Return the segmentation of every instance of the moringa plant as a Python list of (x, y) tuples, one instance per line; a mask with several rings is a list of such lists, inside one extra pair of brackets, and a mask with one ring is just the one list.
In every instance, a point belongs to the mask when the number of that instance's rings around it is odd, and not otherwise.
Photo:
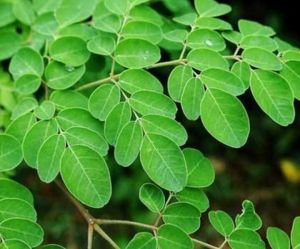
[[(13, 172), (17, 172), (22, 164), (35, 169), (40, 180), (46, 183), (55, 182), (80, 212), (88, 225), (87, 249), (93, 249), (93, 237), (98, 233), (107, 243), (102, 248), (121, 248), (105, 230), (105, 225), (123, 225), (135, 226), (142, 230), (131, 239), (125, 249), (183, 249), (202, 248), (263, 249), (267, 246), (258, 232), (262, 225), (253, 203), (246, 199), (242, 204), (242, 210), (234, 219), (223, 210), (211, 210), (208, 214), (213, 229), (225, 240), (221, 245), (211, 245), (201, 240), (195, 232), (199, 229), (201, 215), (209, 210), (209, 201), (204, 190), (214, 182), (215, 174), (211, 161), (197, 149), (185, 147), (189, 135), (183, 125), (176, 120), (177, 111), (181, 109), (186, 119), (192, 122), (201, 122), (209, 134), (225, 146), (240, 148), (246, 143), (250, 130), (250, 121), (245, 107), (238, 97), (249, 91), (262, 111), (280, 126), (287, 126), (295, 120), (294, 100), (300, 100), (300, 50), (277, 37), (273, 29), (253, 21), (239, 20), (237, 31), (233, 30), (231, 24), (219, 18), (231, 11), (231, 7), (211, 0), (195, 0), (193, 7), (188, 0), (161, 0), (157, 2), (145, 0), (0, 0), (0, 124), (1, 128), (0, 141), (0, 240), (0, 249), (27, 249), (31, 248), (60, 249), (59, 245), (42, 245), (44, 233), (38, 222), (32, 193), (24, 186), (10, 178)], [(86, 211), (88, 207), (100, 209), (109, 202), (113, 193), (110, 172), (114, 164), (110, 164), (112, 156), (119, 167), (141, 167), (149, 179), (139, 189), (139, 199), (149, 211), (157, 214), (156, 220), (149, 224), (128, 220), (113, 220), (98, 219)], [(271, 249), (300, 249), (300, 216), (294, 220), (290, 235), (275, 227), (268, 228), (266, 237)], [(163, 6), (170, 14), (161, 11), (156, 6)]]

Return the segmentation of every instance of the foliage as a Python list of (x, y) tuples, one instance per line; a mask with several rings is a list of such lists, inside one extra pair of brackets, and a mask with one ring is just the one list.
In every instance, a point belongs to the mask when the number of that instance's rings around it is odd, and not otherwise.
[[(276, 37), (273, 29), (253, 21), (243, 20), (238, 21), (238, 31), (234, 31), (231, 24), (219, 18), (231, 11), (231, 7), (211, 0), (194, 0), (194, 7), (187, 1), (161, 1), (173, 14), (171, 19), (156, 11), (149, 0), (92, 0), (88, 1), (66, 0), (55, 1), (31, 0), (5, 0), (0, 2), (0, 108), (0, 170), (3, 174), (0, 183), (0, 248), (13, 249), (25, 249), (38, 247), (42, 244), (44, 231), (38, 223), (32, 195), (27, 188), (7, 177), (23, 164), (35, 169), (41, 181), (47, 183), (56, 182), (70, 198), (89, 224), (88, 237), (88, 249), (92, 248), (94, 232), (98, 233), (114, 248), (121, 248), (101, 229), (104, 224), (118, 224), (133, 225), (151, 231), (137, 233), (128, 244), (126, 249), (191, 249), (196, 244), (209, 248), (223, 248), (227, 244), (233, 249), (264, 249), (265, 245), (258, 232), (262, 225), (253, 203), (247, 200), (242, 203), (242, 211), (234, 220), (226, 212), (219, 210), (209, 211), (209, 220), (212, 226), (224, 239), (224, 244), (216, 247), (190, 236), (200, 229), (200, 219), (210, 206), (204, 190), (213, 183), (215, 175), (212, 163), (199, 151), (185, 146), (188, 136), (184, 126), (175, 119), (180, 107), (187, 120), (201, 122), (209, 134), (224, 145), (239, 149), (246, 143), (250, 132), (250, 121), (247, 111), (239, 97), (250, 91), (261, 110), (280, 126), (287, 126), (295, 120), (294, 100), (300, 100), (300, 51)], [(141, 185), (139, 197), (145, 207), (159, 216), (153, 225), (129, 221), (107, 220), (96, 219), (85, 211), (82, 204), (94, 208), (101, 208), (109, 202), (113, 192), (110, 171), (109, 150), (113, 150), (113, 156), (119, 166), (128, 167), (139, 161), (150, 182)], [(266, 237), (272, 249), (300, 248), (300, 221), (298, 216), (294, 221), (290, 236), (278, 228), (269, 227)], [(155, 76), (162, 67), (172, 67), (166, 85)], [(45, 245), (39, 248), (61, 248), (57, 245)], [(59, 183), (61, 178), (67, 190)]]

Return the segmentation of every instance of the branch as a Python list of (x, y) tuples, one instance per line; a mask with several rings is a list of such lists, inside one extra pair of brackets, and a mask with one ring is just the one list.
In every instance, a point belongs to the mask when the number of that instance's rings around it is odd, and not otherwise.
[(114, 220), (100, 219), (96, 219), (95, 222), (100, 225), (118, 225), (118, 224), (122, 225), (126, 225), (139, 227), (148, 229), (152, 230), (156, 230), (157, 228), (158, 227), (154, 226), (138, 222), (136, 222), (125, 220)]
[(92, 249), (93, 241), (93, 236), (94, 228), (93, 226), (89, 224), (88, 229), (88, 244), (87, 249)]
[(111, 246), (115, 249), (121, 249), (106, 233), (99, 225), (95, 224), (94, 225), (94, 230), (102, 237), (108, 242), (109, 242)]
[(191, 240), (195, 243), (203, 246), (210, 249), (219, 249), (219, 247), (214, 246), (205, 242), (195, 239), (193, 239)]

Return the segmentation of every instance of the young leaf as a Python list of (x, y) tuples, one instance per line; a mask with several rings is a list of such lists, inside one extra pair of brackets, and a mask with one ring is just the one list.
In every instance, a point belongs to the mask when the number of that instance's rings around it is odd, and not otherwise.
[(15, 168), (21, 163), (23, 159), (21, 145), (18, 140), (14, 137), (10, 135), (4, 134), (0, 134), (0, 162), (1, 160), (0, 168), (0, 172), (7, 171), (8, 171)]
[(188, 176), (187, 187), (198, 188), (202, 188), (210, 186), (213, 182), (215, 178), (215, 174), (214, 169), (210, 161), (206, 158), (205, 158), (201, 152), (195, 149), (187, 148), (186, 147), (183, 151), (188, 171)]
[(300, 61), (288, 61), (283, 65), (283, 69), (281, 72), (281, 76), (282, 76), (286, 79), (290, 86), (296, 99), (300, 100)]
[(185, 129), (180, 123), (173, 119), (167, 117), (156, 115), (149, 115), (145, 116), (141, 119), (143, 128), (146, 133), (149, 133), (161, 135), (166, 137), (170, 139), (174, 142), (179, 146), (181, 146), (185, 144), (187, 140), (187, 133)]
[(282, 69), (282, 65), (279, 59), (276, 55), (269, 51), (261, 48), (248, 48), (242, 53), (242, 57), (244, 61), (254, 67), (261, 69), (267, 70), (278, 71)]
[(242, 228), (250, 229), (255, 231), (260, 229), (262, 225), (262, 223), (261, 219), (256, 212), (253, 204), (251, 201), (245, 200), (242, 205), (243, 207), (242, 214), (238, 215), (236, 218), (236, 225), (239, 229)]
[(12, 218), (4, 221), (0, 223), (0, 233), (7, 239), (17, 239), (22, 241), (29, 245), (31, 247), (35, 247), (41, 244), (43, 240), (44, 233), (41, 227), (37, 224), (31, 221), (26, 219), (16, 218)]
[(139, 194), (139, 198), (142, 203), (152, 212), (154, 213), (158, 213), (164, 208), (165, 204), (165, 198), (164, 194), (161, 189), (156, 186), (156, 185), (149, 183), (145, 183), (140, 187)]
[(126, 39), (121, 42), (117, 45), (115, 52), (115, 58), (118, 63), (123, 66), (127, 68), (131, 68), (136, 69), (143, 68), (152, 65), (160, 60), (160, 56), (161, 57), (159, 48), (155, 45), (145, 40), (139, 39)]
[(38, 76), (42, 75), (44, 71), (44, 65), (43, 60), (41, 56), (37, 51), (33, 49), (28, 47), (23, 47), (25, 48), (20, 49), (13, 57), (10, 63), (9, 68), (10, 73), (13, 75), (14, 79), (16, 79), (26, 74), (34, 74)]
[(85, 41), (80, 38), (76, 37), (70, 37), (65, 37), (59, 38), (52, 43), (49, 50), (50, 56), (56, 61), (66, 64), (66, 66), (75, 67), (80, 66), (86, 63), (90, 57), (90, 53), (87, 48), (86, 45)]
[(238, 21), (238, 25), (239, 29), (243, 36), (254, 35), (272, 36), (276, 34), (275, 33), (273, 29), (267, 26), (265, 26), (254, 21), (246, 20), (242, 19)]
[(237, 62), (232, 65), (231, 72), (237, 76), (237, 77), (241, 79), (245, 88), (245, 90), (248, 89), (250, 84), (251, 70), (250, 65), (245, 62)]
[(85, 96), (78, 92), (70, 90), (66, 90), (64, 91), (54, 91), (50, 96), (50, 100), (55, 103), (56, 107), (56, 109), (61, 110), (69, 108), (76, 108), (88, 109), (88, 100)]
[(175, 118), (176, 112), (177, 112), (177, 108), (175, 104), (170, 98), (163, 94), (151, 91), (139, 91), (134, 94), (130, 97), (129, 102), (132, 108), (139, 113), (143, 115), (158, 115), (165, 116), (171, 118)]
[(226, 31), (222, 33), (222, 35), (225, 39), (231, 43), (236, 44), (234, 45), (239, 45), (241, 40), (242, 40), (242, 36), (241, 33), (240, 33), (236, 31)]
[(246, 88), (242, 80), (232, 73), (228, 71), (221, 69), (217, 69), (214, 68), (203, 71), (200, 75), (200, 80), (209, 88), (215, 88), (236, 96), (243, 94), (245, 92)]
[(157, 242), (160, 249), (171, 249), (169, 248), (176, 249), (192, 249), (193, 247), (193, 243), (188, 235), (182, 230), (176, 226), (168, 224), (165, 224), (158, 229), (157, 236)]
[(65, 140), (63, 136), (55, 134), (51, 136), (43, 143), (38, 152), (37, 161), (37, 169), (39, 177), (43, 182), (49, 183), (53, 181), (55, 179), (59, 172), (60, 168), (60, 162), (65, 149)]
[(251, 91), (256, 101), (263, 111), (268, 115), (277, 123), (283, 126), (286, 126), (290, 124), (294, 121), (295, 115), (294, 104), (293, 106), (294, 99), (293, 94), (288, 84), (285, 79), (278, 74), (274, 72), (265, 71), (261, 70), (256, 70), (252, 72), (251, 79), (251, 86), (250, 84)]
[(196, 27), (200, 29), (218, 30), (232, 30), (232, 28), (231, 24), (223, 20), (218, 18), (206, 17), (200, 17), (202, 18), (198, 18), (195, 24)]
[(209, 214), (209, 221), (216, 231), (225, 237), (227, 237), (231, 234), (234, 229), (234, 223), (232, 219), (226, 212), (222, 211), (210, 211)]
[(77, 67), (76, 67), (65, 65), (59, 62), (53, 61), (51, 61), (47, 66), (45, 70), (45, 77), (47, 81), (47, 85), (51, 88), (53, 89), (60, 90), (69, 88), (79, 81), (80, 79), (83, 75), (85, 71), (85, 67), (84, 65)]
[(116, 43), (114, 38), (110, 36), (100, 35), (98, 36), (96, 36), (87, 43), (87, 47), (90, 52), (101, 55), (111, 55), (115, 49)]
[(184, 188), (184, 190), (178, 193), (176, 193), (176, 199), (177, 199), (181, 202), (185, 202), (190, 204), (197, 208), (201, 213), (204, 213), (209, 207), (209, 201), (206, 195), (203, 190), (194, 188)]
[(139, 91), (154, 91), (159, 93), (163, 93), (163, 89), (162, 85), (158, 79), (148, 72), (144, 70), (140, 69), (130, 69), (122, 72), (119, 79), (119, 84), (121, 88), (128, 92), (128, 93), (133, 94)]
[(157, 249), (156, 240), (151, 233), (146, 232), (142, 232), (137, 234), (136, 234), (132, 240), (127, 244), (126, 249)]
[(269, 51), (272, 52), (278, 49), (278, 45), (277, 45), (276, 41), (269, 37), (261, 35), (250, 35), (246, 36), (242, 39), (240, 44), (241, 48), (245, 49), (250, 48), (261, 48)]
[(200, 17), (213, 17), (225, 15), (231, 11), (231, 7), (229, 5), (225, 4), (220, 4), (213, 0), (195, 0), (195, 7)]
[(254, 231), (247, 229), (239, 229), (232, 232), (228, 240), (229, 246), (233, 249), (265, 249), (265, 244), (261, 239), (259, 235)]
[(57, 126), (54, 120), (49, 120), (51, 121), (41, 121), (37, 123), (33, 126), (31, 128), (27, 133), (25, 137), (22, 145), (23, 153), (25, 161), (28, 165), (29, 166), (35, 168), (37, 167), (37, 157), (39, 149), (47, 138), (57, 133)]
[[(205, 94), (202, 101), (200, 110), (202, 123), (209, 133), (219, 141), (229, 146), (234, 148), (238, 148), (242, 146), (246, 143), (250, 130), (249, 118), (245, 109), (241, 102), (233, 96), (220, 90), (214, 89), (208, 89)], [(214, 113), (214, 115), (210, 114)]]
[(86, 2), (74, 0), (62, 0), (60, 5), (58, 7), (55, 12), (55, 16), (61, 27), (67, 26), (74, 23), (82, 21), (86, 19), (92, 15), (98, 1), (94, 0), (90, 0)]
[(199, 210), (195, 207), (187, 203), (183, 203), (177, 202), (179, 203), (174, 203), (168, 206), (167, 207), (163, 213), (163, 221), (167, 224), (171, 224), (180, 227), (185, 233), (190, 234), (196, 232), (200, 227), (200, 214)]
[(126, 167), (131, 165), (136, 159), (137, 158), (140, 151), (140, 149), (143, 137), (143, 132), (142, 128), (138, 122), (133, 122), (133, 121), (126, 124), (121, 131), (117, 139), (114, 154), (117, 163), (122, 166)]
[(208, 48), (215, 51), (223, 51), (226, 47), (225, 41), (224, 40), (222, 36), (217, 32), (212, 30), (206, 29), (199, 29), (194, 31), (188, 35), (187, 42), (188, 46), (194, 49), (203, 48)]
[(294, 249), (298, 249), (300, 246), (300, 217), (296, 217), (293, 222), (293, 224), (291, 232), (291, 242), (292, 246)]
[(15, 181), (8, 179), (4, 178), (0, 178), (0, 200), (8, 198), (14, 198), (21, 199), (27, 202), (32, 205), (33, 205), (33, 197), (31, 193), (27, 188)]
[(111, 112), (109, 114), (106, 120), (104, 128), (104, 134), (106, 139), (111, 145), (115, 145), (118, 137), (124, 126), (131, 120), (132, 112), (130, 107), (128, 103), (126, 102), (120, 102), (119, 104), (115, 106)]
[(34, 208), (31, 204), (24, 200), (16, 198), (5, 198), (0, 200), (0, 222), (12, 218), (21, 218), (30, 220), (34, 222), (36, 222), (37, 216), (36, 212)]
[(210, 68), (218, 68), (222, 69), (227, 70), (229, 69), (229, 65), (227, 61), (217, 52), (210, 49), (207, 49), (203, 48), (201, 49), (197, 49), (193, 50), (188, 54), (187, 58), (188, 64), (198, 70), (203, 71)]
[(116, 0), (112, 1), (108, 0), (104, 0), (104, 3), (107, 9), (108, 9), (113, 13), (118, 15), (122, 15), (124, 16), (128, 8), (128, 0)]
[(183, 154), (179, 147), (172, 141), (167, 138), (160, 135), (153, 134), (149, 134), (145, 136), (142, 144), (140, 157), (143, 168), (150, 178), (152, 180), (161, 187), (170, 191), (178, 192), (181, 191), (186, 184), (187, 180), (187, 172), (186, 165)]
[(66, 149), (63, 155), (61, 162), (61, 175), (64, 182), (68, 190), (78, 199), (84, 204), (94, 208), (98, 208), (102, 207), (107, 204), (111, 196), (111, 183), (109, 171), (105, 161), (98, 153), (91, 149), (87, 147), (77, 145), (79, 146), (73, 146)]
[(102, 121), (105, 121), (108, 115), (111, 111), (120, 101), (120, 91), (118, 87), (116, 85), (112, 84), (106, 84), (99, 86), (91, 95), (89, 99), (88, 106), (90, 113), (96, 118)]
[(102, 156), (103, 156), (107, 155), (109, 147), (105, 139), (99, 134), (85, 127), (74, 127), (67, 129), (64, 133), (64, 135), (67, 141), (67, 142), (70, 146), (81, 145), (88, 147), (94, 150), (100, 154)]
[(274, 227), (269, 227), (267, 230), (267, 239), (272, 249), (290, 249), (290, 240), (288, 236), (285, 232), (278, 228)]
[(174, 68), (171, 73), (168, 79), (168, 92), (170, 96), (174, 101), (179, 102), (180, 102), (183, 92), (184, 89), (187, 83), (193, 76), (193, 71), (191, 67), (187, 65), (179, 65)]
[(49, 120), (54, 116), (55, 112), (55, 105), (52, 101), (46, 100), (41, 104), (41, 105), (34, 110), (34, 113), (37, 118), (41, 120)]
[(27, 74), (20, 76), (15, 82), (15, 87), (16, 91), (22, 94), (27, 95), (31, 94), (37, 91), (39, 88), (41, 84), (41, 79), (38, 75), (32, 74)]

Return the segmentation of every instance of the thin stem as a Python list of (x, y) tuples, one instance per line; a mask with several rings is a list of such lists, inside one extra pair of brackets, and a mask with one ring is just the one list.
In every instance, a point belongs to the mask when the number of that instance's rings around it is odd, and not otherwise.
[(160, 62), (152, 65), (152, 66), (147, 67), (147, 69), (152, 69), (162, 67), (176, 65), (180, 64), (184, 64), (186, 63), (186, 59), (176, 59), (178, 60), (173, 60), (164, 62)]
[(152, 230), (156, 230), (157, 228), (157, 227), (150, 225), (138, 222), (136, 222), (125, 220), (114, 220), (100, 219), (96, 219), (95, 222), (100, 225), (126, 225), (139, 227), (148, 229)]
[[(179, 59), (183, 59), (186, 51), (187, 49), (187, 40), (184, 41), (184, 42), (182, 51), (180, 55)], [(196, 26), (192, 25), (191, 28), (190, 32), (188, 33), (190, 33), (194, 31), (195, 27)]]
[(170, 193), (168, 198), (165, 204), (165, 205), (164, 209), (160, 212), (154, 224), (155, 228), (156, 227), (158, 226), (160, 221), (162, 217), (162, 213), (163, 213), (170, 202), (173, 196), (173, 195), (174, 194)]
[(202, 241), (196, 239), (192, 239), (193, 242), (197, 244), (201, 245), (207, 248), (214, 249), (219, 249), (219, 247), (216, 247), (212, 245)]
[(227, 240), (226, 240), (217, 248), (221, 249), (225, 247), (224, 246), (227, 244)]
[(115, 249), (120, 249), (120, 248), (108, 235), (99, 225), (95, 224), (94, 226), (94, 230), (102, 237)]
[(226, 55), (228, 56), (223, 56), (223, 58), (228, 59), (234, 60), (241, 61), (241, 56), (237, 55)]
[(49, 90), (48, 86), (45, 82), (43, 83), (45, 94), (45, 100), (48, 100), (49, 98)]
[(93, 241), (93, 237), (94, 229), (93, 225), (89, 224), (88, 227), (88, 244), (87, 249), (92, 249)]

